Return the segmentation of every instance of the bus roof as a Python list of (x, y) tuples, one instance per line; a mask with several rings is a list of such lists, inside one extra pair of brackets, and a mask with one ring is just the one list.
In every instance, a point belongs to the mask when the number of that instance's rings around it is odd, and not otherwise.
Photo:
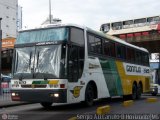
[(87, 28), (85, 26), (81, 26), (76, 24), (44, 24), (46, 25), (42, 25), (34, 28), (29, 29), (31, 28), (28, 29), (27, 27), (27, 29), (19, 30), (19, 32), (29, 31), (36, 30), (46, 29), (50, 28), (61, 27), (67, 27), (72, 26), (77, 27), (83, 29)]
[(71, 26), (76, 27), (89, 31), (105, 38), (107, 38), (116, 42), (129, 46), (145, 52), (148, 52), (148, 50), (144, 48), (136, 46), (126, 42), (123, 40), (119, 38), (106, 34), (100, 31), (96, 31), (92, 29), (85, 26), (81, 26), (76, 24), (46, 24), (48, 25), (43, 26), (45, 25), (39, 27), (39, 28), (30, 29), (22, 30), (18, 31), (21, 32), (26, 31), (37, 30), (49, 28), (62, 27), (67, 27)]

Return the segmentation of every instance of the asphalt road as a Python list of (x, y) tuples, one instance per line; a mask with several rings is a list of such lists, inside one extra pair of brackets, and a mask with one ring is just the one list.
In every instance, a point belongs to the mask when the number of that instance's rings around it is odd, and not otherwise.
[[(58, 105), (60, 106), (54, 105), (49, 109), (44, 109), (41, 105), (37, 103), (35, 104), (31, 104), (18, 106), (14, 106), (0, 109), (0, 119), (5, 120), (31, 120), (68, 120), (68, 119), (76, 116), (77, 117), (82, 120), (83, 119), (113, 119), (113, 115), (128, 115), (126, 119), (128, 118), (129, 119), (134, 116), (135, 115), (142, 115), (142, 117), (146, 116), (145, 117), (146, 120), (149, 119), (148, 115), (149, 115), (156, 120), (160, 119), (160, 96), (156, 96), (159, 102), (151, 103), (146, 102), (146, 99), (154, 96), (146, 95), (139, 100), (134, 101), (134, 104), (130, 106), (126, 107), (125, 107), (122, 105), (123, 101), (123, 99), (118, 97), (117, 98), (109, 99), (105, 99), (98, 101), (96, 101), (94, 106), (88, 108), (83, 106), (79, 102), (78, 104), (64, 105)], [(102, 106), (105, 105), (109, 105), (111, 106), (111, 110), (109, 114), (107, 114), (112, 116), (109, 118), (104, 118), (98, 117), (100, 118), (94, 116), (96, 112), (97, 107)]]

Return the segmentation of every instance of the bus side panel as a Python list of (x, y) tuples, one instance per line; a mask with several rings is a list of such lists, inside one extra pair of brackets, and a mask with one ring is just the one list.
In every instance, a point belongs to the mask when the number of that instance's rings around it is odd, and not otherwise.
[(107, 83), (106, 82), (105, 77), (103, 73), (103, 72), (99, 58), (97, 58), (97, 57), (93, 59), (91, 58), (88, 59), (88, 72), (86, 72), (86, 77), (87, 81), (86, 79), (87, 82), (88, 80), (87, 85), (89, 81), (94, 81), (97, 87), (98, 97), (99, 98), (103, 98), (110, 97), (110, 95), (108, 87), (109, 87)]
[(100, 61), (103, 72), (105, 79), (107, 85), (109, 90), (110, 96), (119, 96), (123, 94), (121, 80), (117, 70), (116, 64), (114, 60), (110, 59), (106, 60), (108, 59), (100, 59)]
[(108, 88), (108, 84), (106, 82), (100, 62), (98, 58), (93, 58), (95, 59), (88, 58), (90, 59), (87, 59), (85, 64), (84, 71), (81, 78), (77, 81), (79, 82), (69, 82), (68, 85), (68, 92), (67, 103), (73, 103), (83, 101), (85, 100), (85, 96), (86, 88), (90, 81), (96, 82), (95, 83), (97, 87), (98, 98), (105, 98), (110, 97), (109, 91)]
[(127, 95), (133, 93), (131, 92), (132, 90), (132, 80), (131, 82), (132, 77), (128, 76), (129, 77), (126, 76), (124, 68), (122, 62), (116, 61), (117, 68), (119, 75), (121, 79), (123, 92), (123, 95)]
[(122, 84), (123, 91), (124, 95), (127, 95), (132, 94), (132, 88), (133, 82), (136, 82), (138, 85), (141, 81), (142, 82), (143, 92), (148, 92), (149, 90), (149, 73), (148, 75), (138, 74), (140, 75), (136, 74), (138, 75), (134, 74), (136, 75), (131, 75), (125, 72), (125, 69), (123, 64), (125, 64), (125, 63), (118, 61), (116, 61), (118, 72), (120, 76)]

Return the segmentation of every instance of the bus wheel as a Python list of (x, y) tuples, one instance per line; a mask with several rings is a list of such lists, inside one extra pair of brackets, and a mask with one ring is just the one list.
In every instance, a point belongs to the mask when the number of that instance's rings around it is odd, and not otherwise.
[(137, 93), (136, 98), (139, 99), (141, 98), (142, 88), (141, 84), (138, 84), (137, 89)]
[(93, 105), (94, 93), (93, 88), (91, 84), (88, 84), (85, 92), (85, 102), (84, 102), (86, 106), (92, 106)]
[(131, 97), (134, 101), (136, 99), (137, 95), (137, 89), (136, 84), (133, 84), (132, 89), (132, 93)]
[(40, 104), (45, 108), (50, 108), (52, 104), (52, 102), (41, 102)]

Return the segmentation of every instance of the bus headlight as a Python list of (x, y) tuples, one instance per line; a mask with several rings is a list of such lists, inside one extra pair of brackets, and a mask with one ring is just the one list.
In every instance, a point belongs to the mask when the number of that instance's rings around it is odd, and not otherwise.
[(55, 92), (54, 97), (59, 97), (59, 95), (60, 94), (56, 93)]
[(58, 98), (59, 97), (59, 93), (52, 93), (51, 95), (50, 93), (50, 97), (54, 97)]
[(12, 96), (16, 96), (16, 93), (11, 93)]

